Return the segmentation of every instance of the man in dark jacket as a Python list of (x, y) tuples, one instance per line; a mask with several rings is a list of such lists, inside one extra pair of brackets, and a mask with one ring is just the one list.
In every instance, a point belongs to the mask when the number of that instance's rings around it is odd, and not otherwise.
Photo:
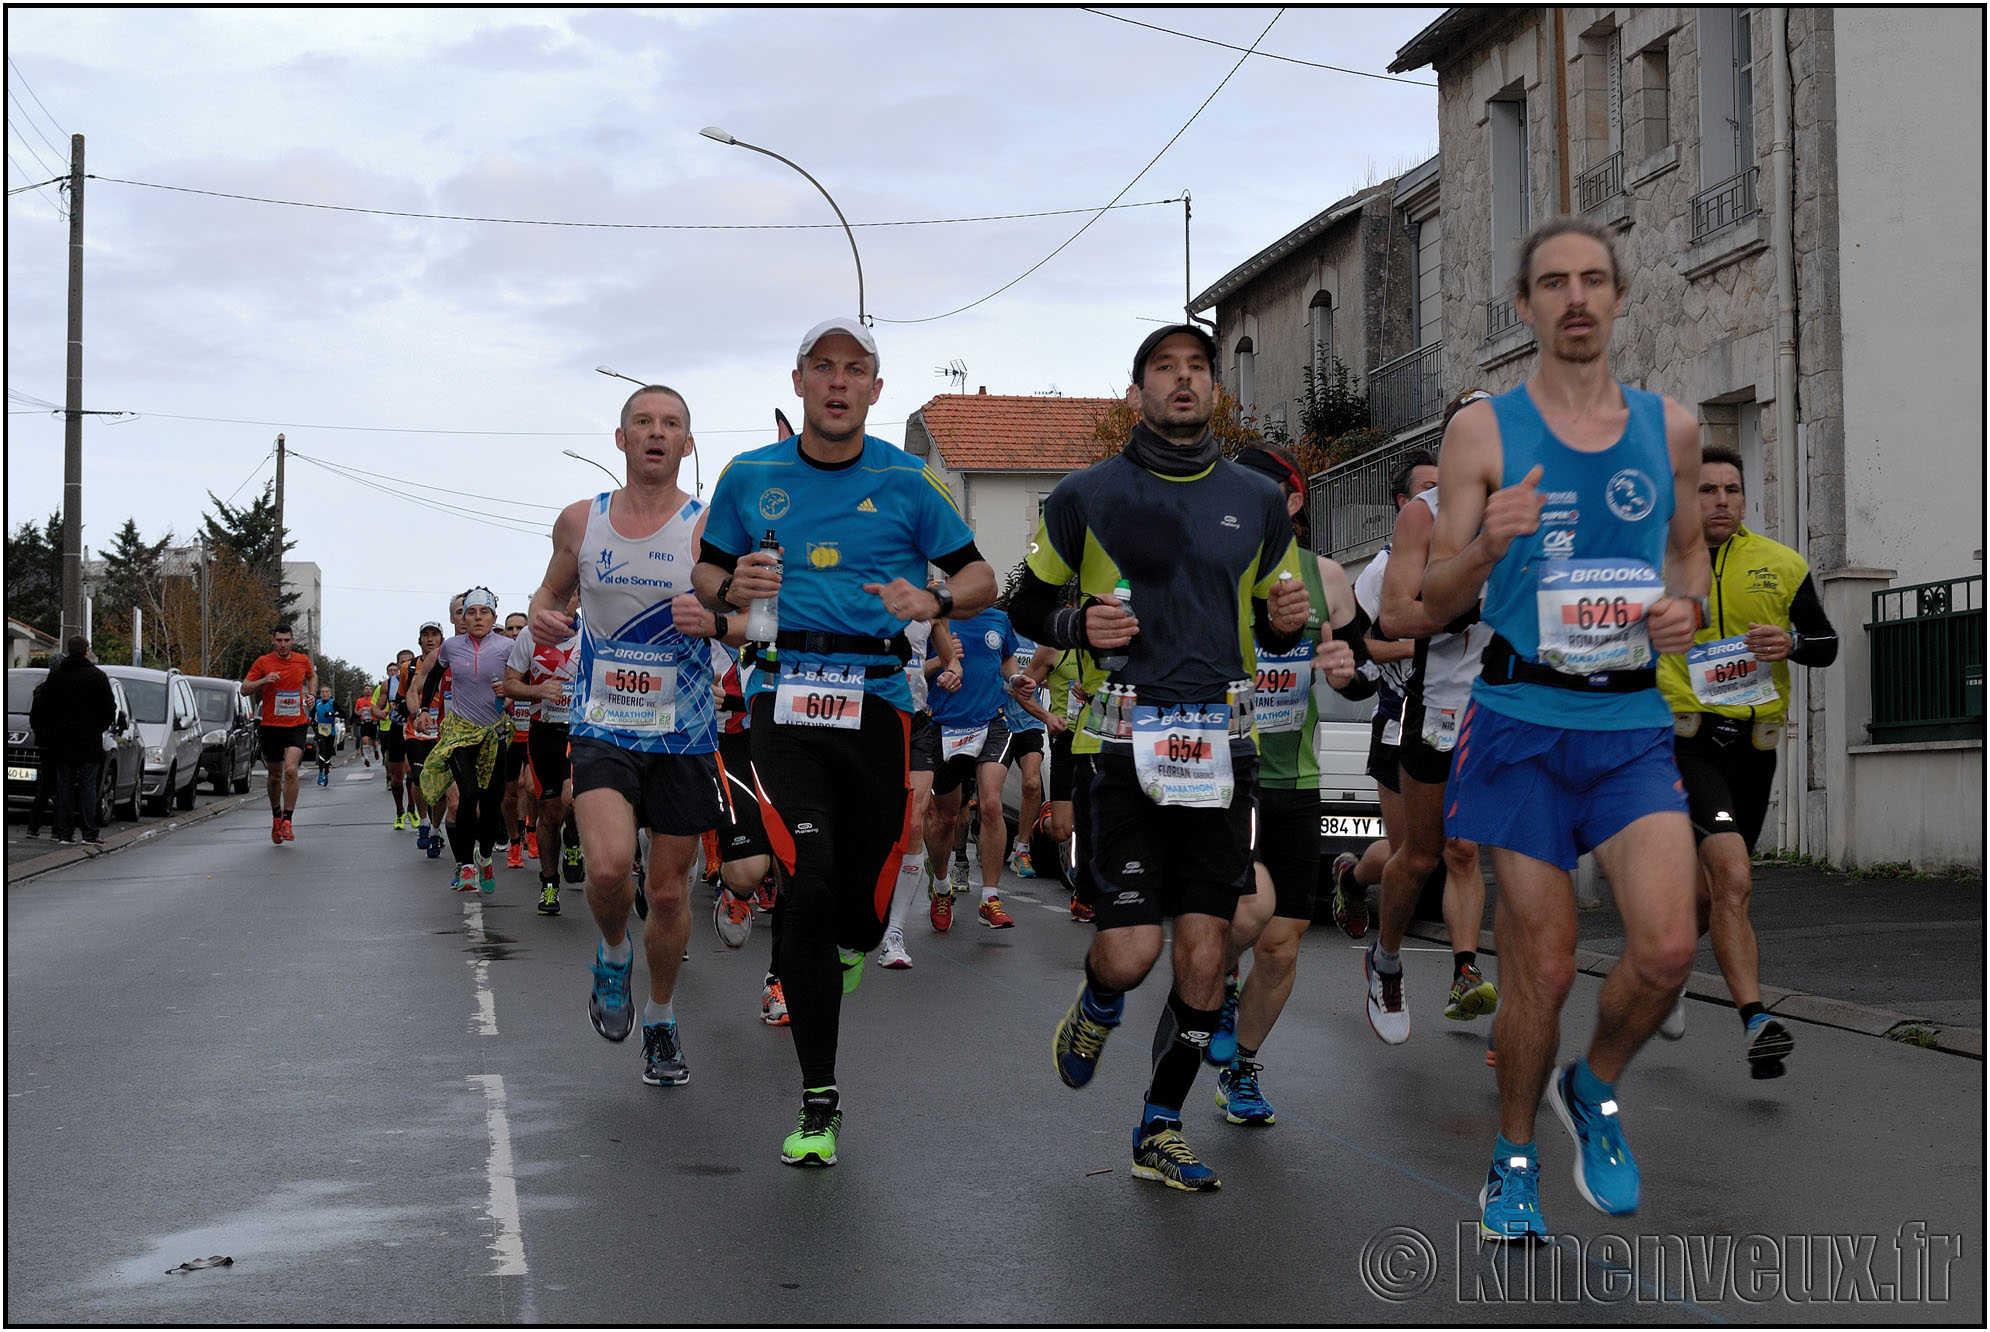
[(45, 764), (53, 768), (55, 788), (54, 832), (57, 842), (74, 839), (79, 821), (84, 842), (97, 845), (101, 841), (97, 824), (98, 794), (104, 756), (103, 737), (115, 719), (115, 703), (109, 677), (88, 659), (88, 640), (78, 634), (67, 641), (63, 658), (54, 666), (34, 697), (29, 719)]

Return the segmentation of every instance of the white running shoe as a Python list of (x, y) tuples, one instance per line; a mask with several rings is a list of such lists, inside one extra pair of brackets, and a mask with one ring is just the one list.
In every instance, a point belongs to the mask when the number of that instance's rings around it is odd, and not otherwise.
[(1659, 1034), (1667, 1040), (1674, 1041), (1682, 1039), (1686, 1030), (1686, 1017), (1683, 1007), (1683, 991), (1659, 1026)]
[(895, 929), (887, 931), (876, 959), (877, 966), (893, 969), (909, 969), (912, 965), (901, 931)]
[(1372, 943), (1363, 954), (1364, 973), (1367, 984), (1366, 1013), (1370, 1026), (1378, 1038), (1391, 1045), (1404, 1044), (1410, 1036), (1411, 1022), (1403, 992), (1403, 978), (1400, 971), (1385, 975), (1375, 968), (1376, 944)]

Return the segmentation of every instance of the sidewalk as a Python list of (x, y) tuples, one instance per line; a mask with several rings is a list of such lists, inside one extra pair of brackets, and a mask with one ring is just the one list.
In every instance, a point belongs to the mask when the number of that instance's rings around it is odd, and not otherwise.
[[(1755, 865), (1750, 915), (1758, 940), (1764, 1004), (1779, 1017), (1899, 1039), (1979, 1059), (1984, 1055), (1985, 887), (1982, 879), (1854, 879), (1851, 875), (1810, 866), (1766, 862)], [(1616, 964), (1624, 945), (1621, 923), (1607, 896), (1603, 908), (1581, 913), (1578, 967), (1591, 975), (1604, 975)], [(1707, 939), (1702, 938), (1686, 994), (1710, 1007), (1688, 1006), (1688, 1020), (1732, 1022), (1732, 1002)], [(1498, 955), (1491, 928), (1496, 886), (1489, 881), (1487, 916), (1479, 951)], [(1421, 939), (1449, 943), (1442, 923), (1418, 920), (1409, 931)]]

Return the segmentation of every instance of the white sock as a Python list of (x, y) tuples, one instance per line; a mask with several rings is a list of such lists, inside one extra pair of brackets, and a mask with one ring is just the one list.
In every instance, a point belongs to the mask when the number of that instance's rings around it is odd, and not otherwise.
[(927, 871), (924, 862), (924, 855), (923, 851), (903, 853), (889, 919), (889, 929), (901, 932), (912, 903), (925, 887)]
[(999, 896), (999, 890), (998, 886), (994, 886), (984, 885), (981, 894), (981, 901), (985, 903), (990, 900)]
[(632, 941), (626, 936), (619, 945), (611, 946), (604, 942), (598, 945), (598, 951), (602, 960), (618, 965), (628, 962), (632, 956)]
[(674, 1003), (657, 1004), (653, 999), (647, 999), (645, 1005), (642, 1025), (650, 1026), (674, 1022)]

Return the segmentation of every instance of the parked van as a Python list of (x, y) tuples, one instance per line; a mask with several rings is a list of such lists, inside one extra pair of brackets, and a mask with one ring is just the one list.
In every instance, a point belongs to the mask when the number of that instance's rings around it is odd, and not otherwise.
[(203, 745), (199, 768), (201, 779), (211, 782), (216, 794), (249, 790), (251, 769), (257, 754), (257, 724), (254, 704), (241, 691), (240, 682), (212, 677), (186, 677), (194, 695), (202, 729)]
[(104, 665), (105, 673), (123, 684), (144, 747), (144, 796), (149, 812), (163, 816), (172, 802), (183, 810), (193, 808), (201, 761), (203, 731), (195, 699), (187, 677), (176, 669), (162, 670), (133, 666)]

